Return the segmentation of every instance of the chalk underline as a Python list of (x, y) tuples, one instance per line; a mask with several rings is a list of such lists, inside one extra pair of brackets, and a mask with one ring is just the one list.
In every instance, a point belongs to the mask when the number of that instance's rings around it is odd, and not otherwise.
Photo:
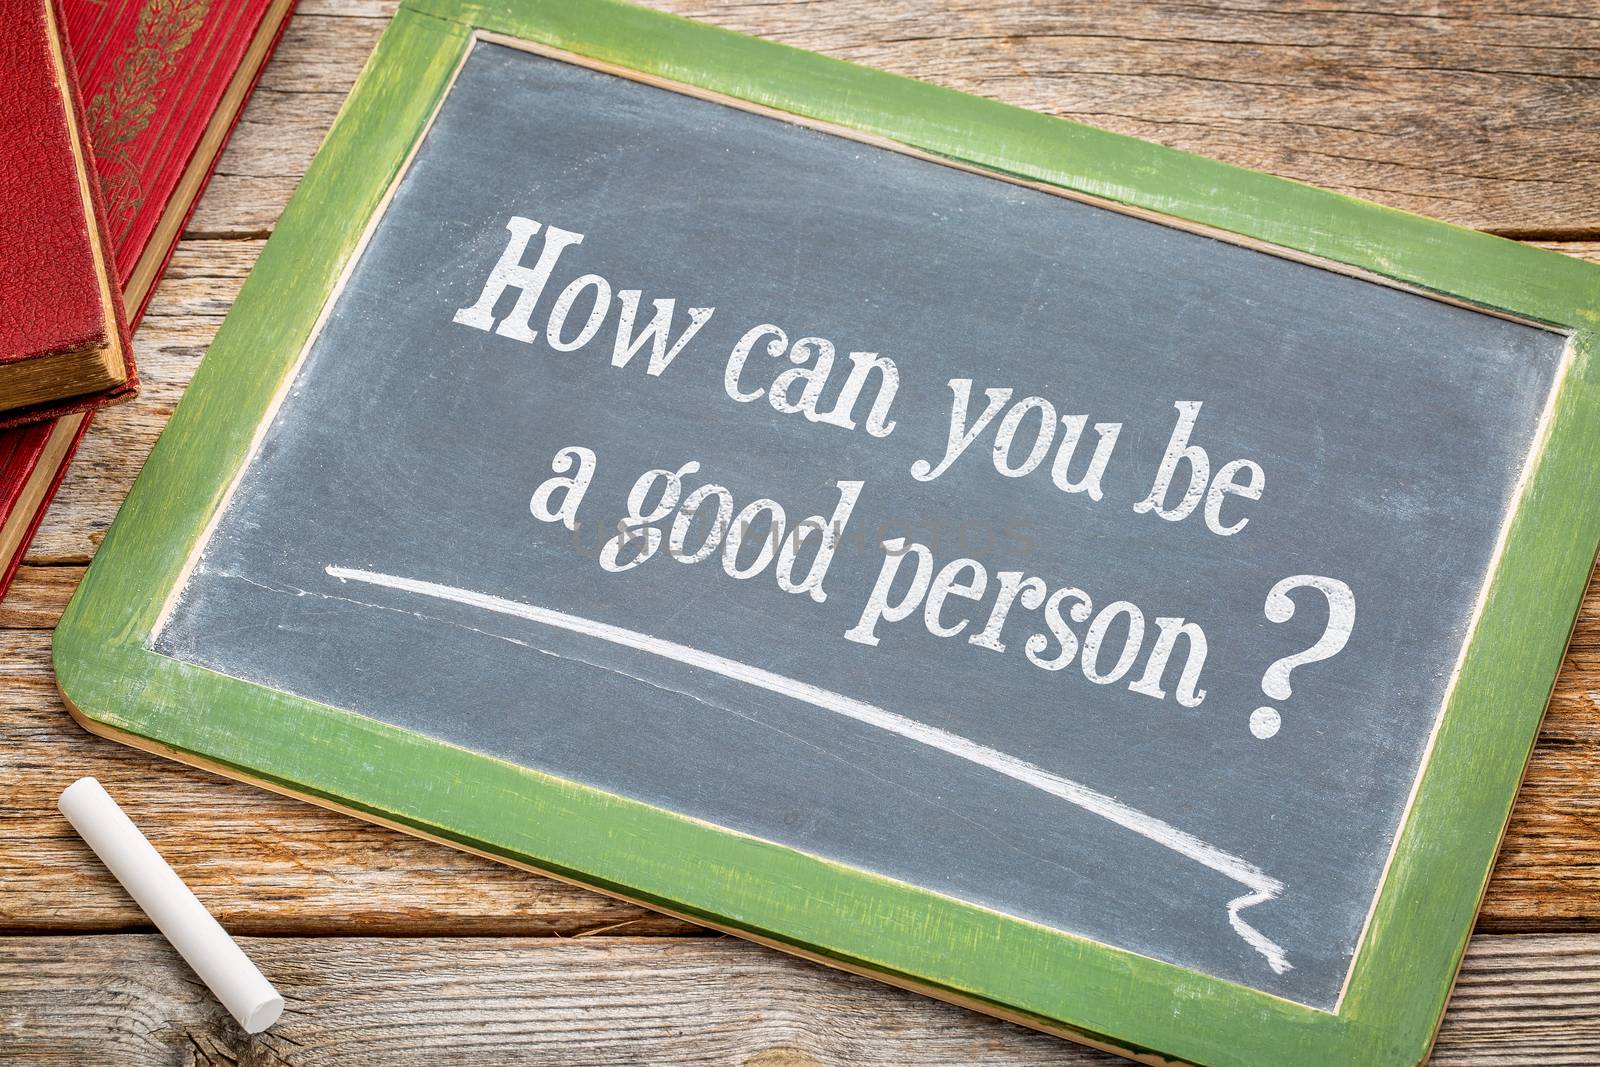
[(975, 741), (839, 693), (653, 635), (551, 609), (457, 587), (350, 567), (327, 565), (324, 573), (342, 581), (353, 581), (463, 605), (572, 632), (687, 665), (826, 710), (971, 762), (1075, 805), (1230, 878), (1251, 891), (1226, 903), (1231, 927), (1280, 974), (1292, 968), (1283, 949), (1238, 916), (1243, 909), (1278, 898), (1285, 886), (1252, 864), (1113, 797)]

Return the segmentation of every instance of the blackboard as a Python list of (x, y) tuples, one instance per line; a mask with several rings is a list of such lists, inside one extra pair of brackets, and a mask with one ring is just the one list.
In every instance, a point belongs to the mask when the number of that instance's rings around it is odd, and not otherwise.
[[(1566, 344), (1562, 334), (496, 43), (478, 43), (462, 69), (216, 528), (155, 647), (165, 654), (1321, 1008), (1334, 1006), (1379, 884)], [(1181, 520), (1140, 509), (1181, 426), (1216, 478), (1241, 459), (1233, 483), (1259, 493), (1207, 495)], [(763, 497), (838, 533), (820, 588), (782, 589)], [(638, 329), (661, 298), (674, 301), (664, 358), (646, 341), (623, 367), (614, 363), (622, 291), (635, 289)], [(570, 529), (529, 509), (536, 489), (591, 462), (594, 474)], [(922, 556), (884, 550), (899, 539), (927, 547), (931, 584), (954, 560), (956, 593), (893, 622)], [(479, 301), (508, 248), (525, 271), (554, 262), (521, 339), (517, 284)], [(1343, 626), (1349, 639), (1333, 658), (1298, 667), (1285, 700), (1262, 692), (1267, 667)], [(624, 508), (642, 474), (691, 464), (678, 510), (645, 524), (670, 479), (646, 481), (647, 507)], [(1206, 647), (1174, 628), (1169, 669), (1143, 684), (1161, 618), (1199, 625)], [(1268, 591), (1299, 574), (1343, 584), (1293, 590), (1291, 619), (1268, 618)], [(967, 394), (965, 429), (990, 422), (942, 473), (953, 409)], [(854, 406), (840, 403), (859, 351), (893, 360), (894, 393), (872, 357)], [(1068, 665), (1042, 610), (1022, 597), (1050, 597), (1080, 650)], [(796, 406), (829, 344), (837, 352), (811, 417)], [(716, 542), (717, 507), (749, 542), (729, 566)], [(1118, 424), (1095, 499), (1086, 478), (1107, 424)], [(821, 539), (798, 542), (790, 585), (803, 586)], [(1184, 459), (1162, 504), (1171, 517), (1195, 478)], [(616, 533), (628, 518), (662, 540), (654, 555)], [(887, 619), (863, 613), (887, 573)], [(1018, 598), (983, 641), (997, 597)], [(1082, 437), (1056, 476), (1074, 417)], [(1041, 581), (1005, 593), (1004, 571)], [(552, 482), (546, 516), (570, 501)], [(690, 308), (714, 309), (696, 331)]]
[(69, 710), (94, 732), (1052, 1032), (1153, 1058), (1217, 1065), (1418, 1063), (1437, 1028), (1600, 541), (1600, 278), (1592, 264), (611, 0), (404, 0), (157, 444), (54, 634), (54, 668)]

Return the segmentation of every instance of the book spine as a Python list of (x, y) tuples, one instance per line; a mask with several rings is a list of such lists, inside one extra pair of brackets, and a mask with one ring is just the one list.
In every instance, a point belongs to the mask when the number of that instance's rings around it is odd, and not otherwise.
[[(0, 498), (14, 496), (33, 473), (42, 455), (54, 424), (45, 423), (7, 432), (4, 436), (17, 439), (14, 451), (0, 470)], [(0, 600), (4, 597), (53, 499), (88, 428), (91, 417), (85, 416), (55, 471), (38, 507), (34, 510), (16, 550), (0, 572)]]

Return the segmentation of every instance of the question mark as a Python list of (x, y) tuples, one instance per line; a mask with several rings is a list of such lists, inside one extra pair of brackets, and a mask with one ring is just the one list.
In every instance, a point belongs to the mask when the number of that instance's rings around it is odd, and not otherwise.
[[(1297, 575), (1282, 579), (1272, 587), (1265, 600), (1264, 610), (1267, 618), (1274, 623), (1284, 623), (1294, 616), (1296, 608), (1288, 594), (1291, 590), (1308, 587), (1318, 590), (1328, 600), (1329, 616), (1324, 632), (1309, 649), (1277, 660), (1267, 670), (1261, 682), (1262, 691), (1272, 699), (1281, 701), (1291, 697), (1290, 674), (1296, 667), (1332, 658), (1345, 647), (1354, 625), (1356, 609), (1353, 593), (1348, 585), (1338, 580), (1316, 575)], [(1251, 714), (1249, 724), (1252, 734), (1259, 739), (1270, 739), (1278, 732), (1281, 721), (1279, 712), (1271, 706), (1261, 706)]]

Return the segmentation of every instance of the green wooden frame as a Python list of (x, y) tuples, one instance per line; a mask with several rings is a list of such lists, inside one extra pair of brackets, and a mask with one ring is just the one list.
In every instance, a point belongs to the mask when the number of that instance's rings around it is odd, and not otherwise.
[[(1600, 269), (1565, 257), (1192, 155), (609, 0), (406, 0), (372, 57), (112, 528), (54, 637), (55, 671), (71, 709), (89, 729), (364, 816), (563, 877), (793, 951), (1077, 1039), (1146, 1057), (1212, 1064), (1416, 1063), (1428, 1054), (1600, 541)], [(902, 144), (927, 154), (1215, 230), (1561, 329), (1571, 337), (1567, 362), (1343, 998), (1335, 1012), (1320, 1011), (439, 742), (356, 715), (170, 659), (149, 650), (163, 608), (249, 455), (256, 430), (314, 332), (340, 278), (479, 31), (506, 35)]]

